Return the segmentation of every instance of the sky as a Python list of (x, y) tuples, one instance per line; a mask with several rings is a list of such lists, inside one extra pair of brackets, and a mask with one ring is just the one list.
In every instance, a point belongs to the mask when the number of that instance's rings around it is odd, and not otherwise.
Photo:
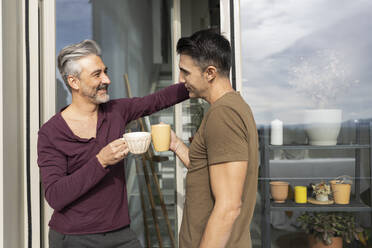
[[(241, 0), (241, 22), (243, 82), (243, 95), (245, 99), (251, 106), (257, 122), (262, 123), (267, 123), (276, 118), (280, 119), (289, 124), (301, 123), (303, 110), (317, 108), (321, 105), (325, 108), (339, 108), (343, 110), (343, 120), (366, 118), (372, 118), (372, 73), (370, 69), (372, 65), (372, 61), (369, 55), (372, 51), (372, 36), (369, 32), (372, 27), (370, 19), (372, 15), (372, 2), (365, 0), (304, 0), (300, 1), (290, 0)], [(325, 99), (327, 104), (321, 104), (320, 99)]]
[[(241, 21), (243, 84), (242, 93), (245, 99), (251, 106), (258, 124), (265, 124), (276, 118), (283, 120), (287, 124), (301, 123), (304, 109), (318, 108), (320, 104), (325, 108), (340, 108), (343, 112), (343, 120), (352, 120), (372, 117), (372, 69), (372, 58), (368, 55), (372, 53), (372, 36), (369, 32), (372, 28), (372, 23), (369, 19), (372, 14), (372, 1), (368, 0), (247, 0), (240, 0)], [(56, 0), (56, 7), (57, 39), (56, 50), (57, 54), (64, 46), (92, 37), (92, 8), (89, 0)], [(71, 97), (67, 94), (61, 98), (66, 98), (67, 103)], [(64, 87), (63, 82), (59, 87)]]
[(56, 48), (57, 54), (64, 46), (81, 41), (85, 39), (92, 38), (92, 10), (91, 5), (89, 0), (56, 0)]
[[(90, 0), (56, 0), (56, 57), (62, 48), (66, 46), (75, 43), (79, 42), (83, 40), (92, 38), (92, 10)], [(59, 110), (71, 102), (71, 96), (57, 69), (56, 78), (57, 76), (57, 104), (56, 109)]]

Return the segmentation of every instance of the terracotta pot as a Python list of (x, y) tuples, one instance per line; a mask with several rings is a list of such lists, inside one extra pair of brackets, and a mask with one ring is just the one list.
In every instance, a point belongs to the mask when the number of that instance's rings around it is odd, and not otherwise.
[(271, 183), (270, 181), (271, 194), (274, 200), (274, 202), (279, 203), (284, 203), (288, 196), (288, 188), (289, 183), (288, 182), (280, 181), (272, 181)]
[(334, 237), (332, 238), (332, 242), (330, 245), (326, 245), (321, 241), (317, 240), (313, 235), (309, 235), (308, 238), (309, 244), (309, 248), (342, 248), (343, 246), (343, 242), (342, 237)]
[(351, 186), (351, 184), (339, 184), (337, 180), (331, 180), (330, 182), (333, 194), (334, 200), (336, 204), (349, 204), (350, 200)]

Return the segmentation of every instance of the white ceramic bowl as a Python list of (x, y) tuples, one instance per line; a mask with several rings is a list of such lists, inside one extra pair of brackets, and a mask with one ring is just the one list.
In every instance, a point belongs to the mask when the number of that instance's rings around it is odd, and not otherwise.
[(151, 142), (151, 134), (148, 132), (133, 132), (129, 133), (125, 133), (123, 136), (124, 140), (127, 142), (128, 146), (130, 152), (134, 154), (140, 154), (145, 153), (148, 149)]
[(337, 144), (337, 140), (341, 127), (342, 117), (342, 113), (341, 109), (316, 109), (310, 110), (305, 111), (304, 118), (305, 130), (309, 138), (309, 145), (315, 145), (324, 146), (335, 145)]

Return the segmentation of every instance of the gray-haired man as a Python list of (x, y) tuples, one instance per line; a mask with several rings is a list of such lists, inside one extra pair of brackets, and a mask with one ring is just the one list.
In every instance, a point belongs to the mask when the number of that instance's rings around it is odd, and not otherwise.
[(50, 223), (49, 242), (50, 247), (141, 247), (135, 235), (129, 228), (130, 223), (125, 182), (124, 168), (121, 162), (128, 154), (127, 144), (121, 139), (127, 123), (138, 118), (171, 106), (188, 98), (188, 92), (183, 84), (172, 85), (154, 94), (139, 98), (109, 100), (107, 89), (111, 82), (107, 74), (107, 68), (102, 61), (99, 47), (94, 41), (86, 40), (80, 43), (63, 48), (58, 57), (58, 68), (65, 82), (71, 91), (72, 97), (72, 103), (64, 108), (41, 127), (38, 140), (38, 163), (47, 201), (54, 210)]

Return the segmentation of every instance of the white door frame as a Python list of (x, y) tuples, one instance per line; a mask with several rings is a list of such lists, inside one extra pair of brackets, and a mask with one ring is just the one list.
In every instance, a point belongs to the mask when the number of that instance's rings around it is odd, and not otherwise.
[[(0, 246), (4, 248), (9, 241), (5, 242), (6, 237), (4, 234), (6, 226), (10, 225), (23, 230), (18, 230), (18, 244), (28, 248), (29, 238), (33, 247), (40, 247), (40, 205), (39, 170), (36, 162), (37, 158), (37, 134), (39, 127), (39, 53), (38, 4), (38, 0), (21, 1), (14, 2), (19, 8), (15, 18), (18, 26), (15, 30), (19, 38), (16, 42), (19, 53), (16, 54), (17, 66), (16, 72), (20, 81), (11, 82), (20, 86), (16, 91), (17, 97), (21, 107), (13, 109), (20, 117), (19, 130), (16, 123), (14, 123), (15, 127), (19, 133), (20, 139), (15, 141), (21, 149), (17, 155), (22, 171), (20, 176), (19, 189), (16, 189), (14, 193), (19, 200), (20, 205), (14, 206), (10, 206), (16, 210), (10, 214), (12, 220), (14, 213), (24, 218), (18, 223), (5, 223), (1, 220), (0, 229)], [(2, 10), (3, 3), (1, 0), (0, 5), (0, 112), (0, 159), (1, 163), (0, 167), (0, 219), (4, 221), (4, 207), (6, 200), (4, 197), (4, 178), (15, 175), (5, 175), (3, 167), (5, 165), (4, 160), (4, 127), (3, 96), (4, 92), (3, 83), (3, 48), (3, 40), (2, 19), (3, 21)], [(32, 224), (33, 225), (29, 226), (28, 212), (30, 209)], [(29, 237), (29, 228), (32, 228), (32, 235)], [(27, 184), (27, 179), (30, 179), (30, 185)], [(8, 104), (7, 108), (12, 108)], [(19, 166), (18, 163), (13, 166)], [(29, 166), (29, 175), (27, 170)], [(28, 41), (26, 44), (26, 37)]]
[[(25, 167), (30, 165), (30, 190), (31, 196), (30, 196), (32, 227), (32, 247), (41, 247), (40, 230), (41, 232), (40, 213), (40, 185), (39, 170), (37, 164), (37, 141), (39, 126), (39, 47), (39, 16), (38, 14), (39, 0), (28, 0), (28, 25), (29, 30), (28, 34), (29, 44), (29, 92), (23, 91), (25, 102), (24, 109), (29, 108), (29, 144), (26, 143), (27, 137), (24, 137), (25, 145), (24, 143), (25, 155), (26, 153), (26, 149), (29, 148), (29, 161), (27, 166), (27, 158), (25, 158)], [(28, 247), (28, 231), (27, 218), (25, 218), (25, 234), (24, 247)], [(25, 216), (27, 216), (27, 195), (26, 193), (24, 198), (25, 212)], [(26, 56), (23, 56), (24, 63), (26, 69)], [(29, 94), (29, 102), (26, 101), (26, 94)], [(27, 192), (28, 185), (25, 183), (25, 192)], [(26, 79), (26, 73), (24, 71), (25, 79)], [(24, 84), (26, 84), (26, 80), (23, 80)], [(23, 114), (27, 115), (27, 112)]]
[[(4, 201), (3, 186), (4, 182), (3, 177), (4, 179), (3, 168), (4, 161), (3, 154), (3, 101), (3, 62), (2, 64), (3, 58), (2, 49), (3, 47), (2, 42), (3, 38), (2, 33), (2, 0), (0, 0), (0, 138), (0, 191), (0, 220), (4, 220)], [(1, 221), (0, 224), (0, 246), (4, 248), (4, 221)]]
[[(55, 0), (40, 1), (40, 8), (41, 12), (40, 23), (41, 30), (40, 35), (41, 49), (40, 56), (41, 60), (40, 67), (41, 74), (40, 97), (41, 101), (40, 108), (41, 115), (40, 126), (54, 115), (56, 111), (56, 61), (56, 20)], [(48, 232), (49, 230), (48, 223), (51, 217), (53, 210), (46, 201), (42, 192), (40, 202), (42, 209), (42, 239), (43, 247), (48, 248)]]
[(234, 0), (234, 48), (235, 66), (236, 90), (241, 92), (242, 90), (242, 63), (241, 38), (241, 32), (240, 25), (241, 21), (240, 16), (240, 0)]
[[(241, 92), (242, 88), (242, 71), (241, 67), (242, 63), (241, 52), (241, 42), (240, 19), (240, 0), (220, 0), (220, 19), (221, 33), (224, 34), (227, 39), (231, 42), (232, 33), (231, 32), (231, 19), (233, 18), (233, 27), (234, 31), (233, 35), (234, 39), (232, 45), (234, 49), (233, 54), (234, 52), (235, 74), (236, 90)], [(231, 2), (233, 2), (233, 17), (231, 15)], [(231, 79), (231, 73), (230, 76)]]

